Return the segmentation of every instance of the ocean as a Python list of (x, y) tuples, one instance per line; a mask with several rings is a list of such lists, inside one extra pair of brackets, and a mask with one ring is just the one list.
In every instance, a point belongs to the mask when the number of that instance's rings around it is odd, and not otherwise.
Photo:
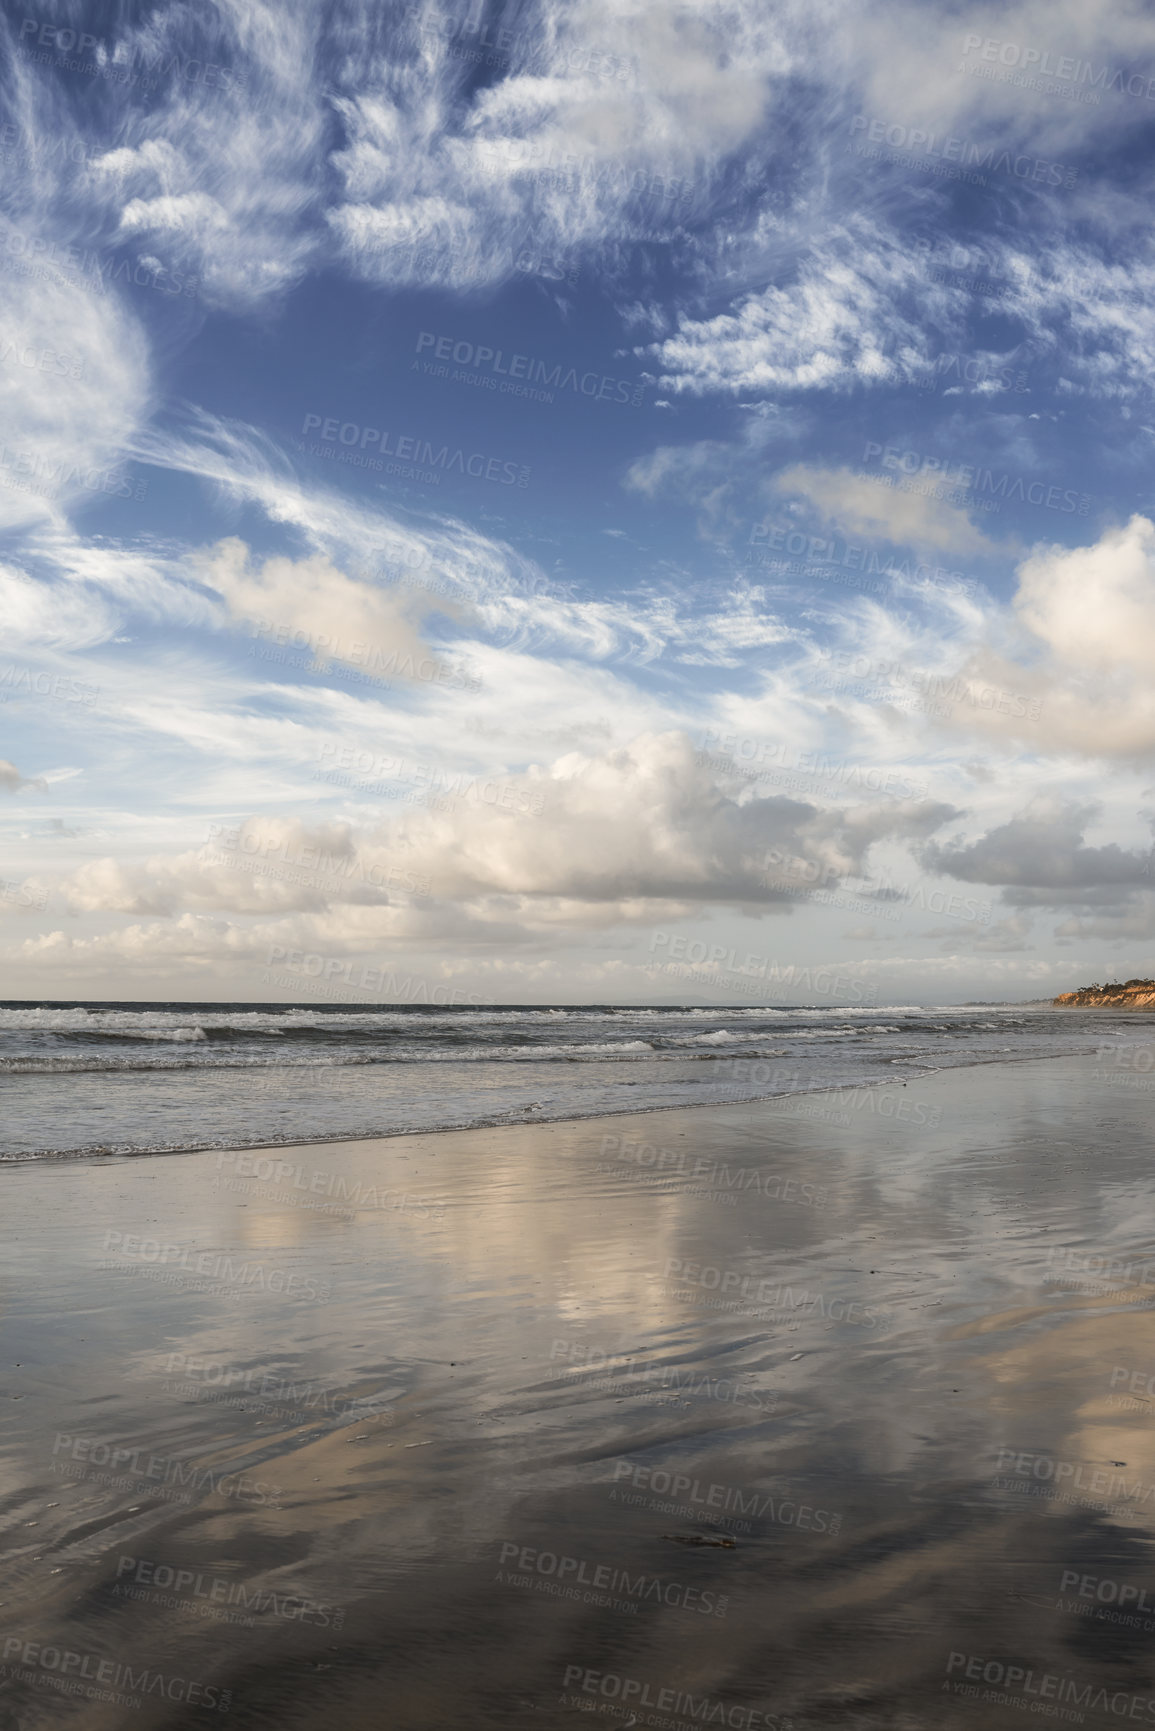
[(849, 1092), (800, 1110), (835, 1113), (873, 1104), (862, 1091), (943, 1069), (1094, 1051), (1101, 1042), (1127, 1042), (1143, 1012), (1056, 1010), (1046, 1003), (861, 1007), (369, 1006), (287, 1004), (39, 1002), (0, 1003), (0, 1158), (164, 1152), (277, 1145), (593, 1116), (841, 1089)]

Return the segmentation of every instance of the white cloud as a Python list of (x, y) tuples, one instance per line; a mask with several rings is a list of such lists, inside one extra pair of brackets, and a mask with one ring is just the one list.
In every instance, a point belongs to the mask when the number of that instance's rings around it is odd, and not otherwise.
[(4, 615), (5, 647), (10, 653), (35, 647), (78, 650), (107, 640), (116, 628), (116, 615), (99, 593), (81, 584), (72, 585), (62, 578), (51, 583), (10, 565), (0, 565), (0, 610)]
[(258, 914), (325, 911), (335, 903), (387, 907), (422, 887), (397, 854), (389, 857), (381, 846), (358, 841), (351, 826), (343, 823), (315, 825), (267, 816), (249, 820), (233, 828), (216, 824), (218, 833), (199, 850), (172, 857), (154, 856), (135, 866), (110, 857), (89, 861), (57, 885), (73, 913), (110, 912), (169, 916), (188, 911), (227, 911)]
[[(830, 809), (783, 797), (734, 799), (721, 792), (711, 771), (684, 734), (646, 735), (598, 757), (573, 752), (555, 762), (548, 773), (513, 779), (509, 811), (461, 803), (449, 814), (421, 813), (402, 821), (395, 833), (436, 894), (457, 898), (496, 894), (564, 898), (575, 903), (606, 904), (606, 918), (622, 917), (612, 909), (652, 899), (765, 906), (786, 901), (806, 883), (832, 882), (859, 869), (873, 843), (885, 835), (919, 837), (951, 815), (951, 807), (896, 801), (885, 806)], [(543, 807), (543, 821), (516, 815), (523, 802)]]
[[(1128, 210), (1118, 213), (1110, 248), (1086, 234), (1081, 210), (1055, 239), (1050, 233), (1033, 245), (994, 236), (983, 244), (986, 263), (981, 274), (995, 276), (1001, 284), (1000, 307), (1005, 316), (1022, 322), (1038, 361), (1053, 368), (1066, 395), (1084, 394), (1121, 400), (1146, 399), (1155, 365), (1155, 264), (1145, 229), (1133, 239), (1118, 239), (1136, 227)], [(926, 263), (939, 262), (928, 254)]]
[(351, 266), (370, 280), (393, 284), (431, 283), (457, 289), (495, 283), (510, 276), (527, 231), (538, 254), (563, 263), (579, 251), (672, 233), (691, 208), (707, 209), (709, 182), (721, 161), (750, 142), (764, 120), (773, 79), (789, 69), (788, 14), (773, 18), (740, 0), (712, 0), (692, 12), (663, 0), (618, 8), (581, 0), (576, 5), (523, 15), (513, 32), (507, 74), (461, 102), (461, 65), (445, 27), (457, 17), (431, 5), (412, 10), (409, 44), (398, 38), (385, 49), (360, 25), (358, 75), (337, 99), (348, 143), (333, 159), (344, 180), (345, 198), (328, 219)]
[(1129, 673), (1149, 676), (1155, 663), (1155, 523), (1137, 514), (1123, 528), (1108, 529), (1093, 547), (1067, 549), (1059, 546), (1038, 549), (1019, 566), (1019, 586), (1014, 605), (1022, 621), (1063, 663), (1098, 673)]
[[(1142, 124), (1144, 103), (1126, 92), (1127, 76), (1142, 71), (1141, 90), (1155, 44), (1155, 21), (1142, 6), (1117, 5), (1111, 0), (1010, 0), (1010, 4), (973, 4), (950, 12), (922, 7), (914, 0), (898, 0), (865, 13), (849, 7), (837, 42), (848, 77), (861, 81), (864, 106), (884, 122), (924, 127), (938, 137), (962, 131), (984, 144), (1025, 140), (1044, 156), (1075, 148), (1097, 133), (1119, 131)], [(1097, 105), (1071, 98), (1101, 92)]]
[(709, 488), (717, 484), (717, 468), (732, 459), (733, 448), (722, 441), (708, 440), (680, 446), (661, 446), (634, 461), (627, 470), (624, 483), (628, 490), (637, 492), (651, 500), (673, 488), (682, 497), (695, 496), (704, 481)]
[[(1140, 940), (1155, 938), (1155, 893), (1148, 892), (1136, 898), (1135, 903), (1121, 910), (1092, 914), (1072, 915), (1055, 928), (1055, 937), (1069, 939), (1099, 939), (1132, 944)], [(1149, 969), (1154, 964), (1147, 962), (1135, 965)]]
[[(150, 410), (151, 386), (147, 342), (136, 319), (92, 277), (60, 260), (49, 233), (0, 221), (0, 245), (7, 254), (0, 280), (0, 379), (5, 408), (0, 467), (0, 528), (57, 521), (63, 508), (101, 500), (118, 489), (124, 446)], [(44, 250), (33, 255), (36, 241)]]
[[(306, 5), (286, 12), (261, 0), (222, 0), (209, 17), (193, 21), (186, 8), (158, 8), (118, 36), (122, 56), (181, 68), (153, 104), (126, 109), (119, 145), (95, 160), (88, 176), (88, 191), (113, 225), (116, 240), (155, 249), (173, 274), (192, 278), (200, 302), (247, 310), (281, 294), (301, 276), (317, 245), (312, 213), (321, 186), (327, 118), (320, 69), (318, 8)], [(201, 69), (193, 78), (183, 69), (189, 64)]]
[(722, 391), (847, 390), (853, 386), (895, 384), (922, 377), (944, 344), (956, 345), (967, 300), (961, 290), (929, 283), (923, 262), (902, 238), (863, 218), (835, 228), (809, 247), (788, 287), (770, 286), (745, 296), (733, 310), (699, 320), (683, 313), (676, 332), (642, 352), (654, 356), (662, 389), (699, 394)]
[(1027, 741), (1039, 752), (1140, 760), (1155, 747), (1155, 696), (1149, 673), (1155, 636), (1155, 524), (1136, 514), (1124, 528), (1109, 529), (1090, 547), (1070, 549), (1055, 545), (1038, 547), (1020, 566), (1014, 620), (991, 613), (984, 637), (956, 674), (961, 682), (992, 696), (955, 705), (954, 721), (977, 731)]
[(436, 678), (437, 663), (431, 659), (414, 621), (421, 610), (421, 598), (415, 590), (388, 590), (349, 578), (321, 553), (301, 560), (275, 556), (252, 568), (248, 547), (235, 536), (210, 549), (192, 564), (205, 583), (221, 593), (233, 618), (250, 624), (271, 643), (302, 641), (322, 667), (333, 661), (362, 666), (399, 677), (419, 678), (421, 666), (428, 666), (427, 678)]
[[(312, 823), (266, 815), (213, 835), (197, 850), (133, 861), (105, 855), (56, 880), (55, 889), (73, 914), (119, 913), (176, 919), (181, 932), (219, 947), (221, 928), (189, 917), (224, 912), (264, 917), (252, 931), (345, 953), (389, 941), (420, 943), (446, 953), (467, 942), (481, 949), (609, 927), (673, 919), (714, 906), (734, 906), (748, 913), (789, 911), (807, 891), (861, 870), (879, 840), (918, 842), (953, 814), (951, 807), (927, 801), (831, 808), (787, 798), (725, 795), (683, 734), (646, 735), (597, 757), (572, 751), (545, 768), (499, 778), (449, 777), (433, 785), (430, 807), (362, 823)], [(83, 954), (169, 944), (158, 928), (133, 928)], [(307, 923), (285, 926), (287, 915), (300, 915)], [(226, 952), (241, 941), (228, 934)]]
[(1019, 906), (1124, 899), (1129, 888), (1150, 882), (1155, 852), (1133, 853), (1113, 843), (1098, 847), (1084, 845), (1084, 832), (1097, 814), (1097, 808), (1049, 794), (1033, 798), (1024, 811), (969, 844), (960, 837), (945, 843), (928, 842), (920, 857), (926, 868), (969, 882), (1008, 886), (1006, 900)]
[(23, 776), (13, 763), (5, 759), (0, 759), (0, 790), (14, 794), (28, 787), (42, 788), (46, 785), (41, 778), (30, 778)]
[(847, 469), (823, 469), (800, 464), (783, 471), (774, 481), (776, 491), (803, 496), (846, 533), (899, 545), (958, 555), (995, 552), (995, 548), (971, 522), (962, 508), (914, 491), (908, 493), (885, 485), (885, 477), (870, 478)]

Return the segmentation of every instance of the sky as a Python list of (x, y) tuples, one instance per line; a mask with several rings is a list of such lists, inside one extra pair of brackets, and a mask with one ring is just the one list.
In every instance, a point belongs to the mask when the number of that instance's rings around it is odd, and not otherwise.
[(40, 8), (13, 0), (0, 56), (0, 827), (0, 963), (8, 999), (711, 1003), (941, 1003), (1045, 998), (1088, 982), (1155, 974), (1155, 496), (1154, 13), (1121, 0), (1015, 0), (1002, 6), (771, 0), (539, 0), (526, 6), (238, 0)]

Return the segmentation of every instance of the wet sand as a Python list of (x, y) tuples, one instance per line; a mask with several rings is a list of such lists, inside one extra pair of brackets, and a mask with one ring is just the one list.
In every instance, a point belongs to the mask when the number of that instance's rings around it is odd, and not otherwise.
[(4, 1171), (0, 1728), (231, 1725), (243, 1727), (565, 1727), (590, 1711), (617, 1725), (890, 1728), (1155, 1721), (1155, 1326), (1155, 1179), (1150, 1091), (1106, 1087), (1088, 1057), (948, 1071), (846, 1110), (837, 1096), (257, 1152), (35, 1163)]

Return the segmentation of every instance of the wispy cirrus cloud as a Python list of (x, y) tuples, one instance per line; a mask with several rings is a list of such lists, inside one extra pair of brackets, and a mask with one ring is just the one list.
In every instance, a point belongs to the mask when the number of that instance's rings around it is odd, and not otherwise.
[(641, 352), (651, 355), (660, 388), (679, 393), (808, 391), (846, 391), (854, 386), (891, 385), (924, 376), (935, 353), (959, 339), (968, 298), (959, 288), (928, 283), (925, 268), (895, 232), (864, 219), (837, 226), (806, 249), (786, 280), (745, 295), (732, 309), (702, 318), (682, 314), (675, 332)]
[(5, 410), (0, 456), (0, 528), (13, 529), (59, 521), (69, 510), (113, 491), (127, 444), (152, 411), (154, 390), (148, 342), (138, 321), (120, 302), (51, 253), (45, 232), (0, 220), (0, 246), (5, 254), (0, 281), (0, 379)]

